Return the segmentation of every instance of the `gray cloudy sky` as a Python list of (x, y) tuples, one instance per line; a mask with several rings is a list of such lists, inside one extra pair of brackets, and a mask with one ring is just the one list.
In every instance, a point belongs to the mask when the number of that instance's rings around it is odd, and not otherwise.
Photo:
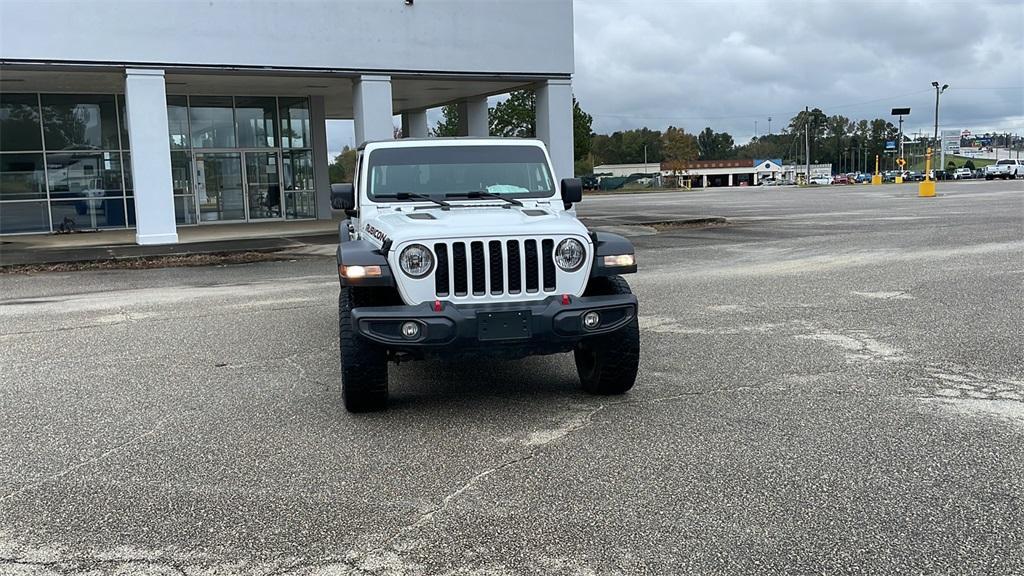
[[(707, 126), (731, 133), (738, 143), (753, 137), (755, 120), (759, 134), (767, 133), (769, 115), (776, 132), (803, 106), (819, 107), (827, 114), (842, 114), (853, 119), (886, 117), (893, 106), (912, 107), (905, 132), (932, 131), (934, 100), (933, 80), (951, 85), (941, 99), (940, 128), (1024, 132), (1024, 0), (907, 0), (813, 1), (575, 0), (575, 93), (584, 109), (594, 116), (594, 130), (599, 133), (645, 126), (661, 129), (671, 124), (696, 132)], [(330, 126), (332, 152), (352, 138), (350, 122)]]

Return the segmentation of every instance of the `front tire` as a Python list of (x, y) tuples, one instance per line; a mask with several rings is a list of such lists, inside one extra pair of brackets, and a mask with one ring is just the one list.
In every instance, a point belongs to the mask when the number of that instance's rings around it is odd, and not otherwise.
[(388, 397), (388, 370), (386, 349), (361, 337), (356, 333), (351, 316), (352, 309), (359, 306), (374, 305), (371, 289), (346, 287), (342, 286), (339, 296), (339, 339), (342, 385), (342, 394), (346, 410), (355, 413), (380, 411), (386, 409)]
[[(581, 341), (574, 350), (575, 362), (583, 390), (588, 393), (598, 395), (617, 395), (625, 393), (633, 387), (639, 367), (640, 351), (640, 341), (638, 320), (636, 315), (628, 324), (612, 333), (589, 337)], [(584, 296), (631, 294), (630, 286), (621, 276), (591, 278)]]

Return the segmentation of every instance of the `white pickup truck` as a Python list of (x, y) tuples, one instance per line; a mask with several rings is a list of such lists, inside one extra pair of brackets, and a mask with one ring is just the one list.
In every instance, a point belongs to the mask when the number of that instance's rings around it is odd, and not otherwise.
[(1024, 161), (1017, 159), (1002, 159), (993, 164), (986, 166), (984, 170), (985, 180), (993, 180), (994, 178), (1009, 179), (1014, 179), (1020, 176), (1024, 176)]

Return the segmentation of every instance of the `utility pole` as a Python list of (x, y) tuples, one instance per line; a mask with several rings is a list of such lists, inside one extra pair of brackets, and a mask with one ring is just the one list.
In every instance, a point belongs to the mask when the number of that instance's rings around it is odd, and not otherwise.
[(934, 140), (935, 144), (940, 150), (941, 164), (944, 169), (944, 155), (945, 151), (939, 140), (939, 133), (938, 129), (939, 119), (939, 96), (949, 87), (948, 84), (943, 84), (940, 89), (938, 81), (933, 81), (932, 84), (936, 91), (935, 111), (934, 122)]
[(805, 165), (806, 163), (805, 172), (805, 185), (810, 185), (810, 159), (809, 154), (810, 150), (809, 135), (809, 126), (810, 122), (809, 111), (809, 107), (804, 106), (806, 114), (805, 119)]
[(771, 127), (771, 123), (772, 119), (770, 116), (767, 118), (768, 122), (768, 135), (771, 136), (772, 134)]
[(758, 122), (756, 119), (754, 122), (754, 137), (757, 138), (758, 134)]

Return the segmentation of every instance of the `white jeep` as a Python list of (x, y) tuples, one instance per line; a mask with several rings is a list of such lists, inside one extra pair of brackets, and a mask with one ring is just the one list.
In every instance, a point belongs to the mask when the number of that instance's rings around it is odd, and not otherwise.
[(364, 143), (358, 153), (354, 184), (332, 184), (332, 206), (347, 213), (341, 224), (337, 259), (340, 284), (339, 321), (343, 398), (348, 411), (376, 411), (387, 407), (389, 361), (443, 357), (479, 362), (480, 357), (514, 358), (573, 351), (583, 389), (593, 394), (621, 394), (633, 387), (639, 363), (637, 300), (620, 274), (636, 272), (633, 246), (626, 238), (605, 232), (590, 232), (576, 217), (572, 205), (582, 199), (582, 185), (579, 179), (564, 179), (556, 186), (547, 150), (538, 140), (483, 138), (429, 138)]

